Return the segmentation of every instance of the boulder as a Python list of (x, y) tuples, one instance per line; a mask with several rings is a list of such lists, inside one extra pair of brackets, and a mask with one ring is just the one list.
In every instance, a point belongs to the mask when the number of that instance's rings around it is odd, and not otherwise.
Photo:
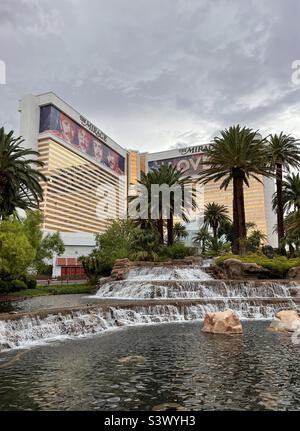
[(206, 273), (210, 274), (213, 278), (218, 279), (227, 279), (226, 274), (221, 267), (217, 266), (218, 265), (212, 265), (214, 266), (207, 267), (204, 269), (201, 270), (205, 270)]
[(229, 278), (238, 278), (242, 277), (243, 274), (242, 263), (240, 260), (232, 258), (228, 259), (226, 259), (223, 263), (224, 268), (226, 273)]
[(299, 286), (296, 286), (289, 288), (289, 292), (292, 297), (299, 297), (300, 295), (300, 288)]
[(242, 265), (242, 269), (245, 276), (249, 275), (251, 276), (255, 276), (255, 278), (269, 278), (271, 274), (271, 271), (255, 263), (243, 263)]
[(269, 278), (270, 272), (269, 270), (255, 263), (242, 262), (237, 259), (231, 258), (227, 259), (223, 262), (223, 266), (227, 276), (230, 279), (238, 279), (247, 277), (264, 278)]
[(217, 334), (243, 334), (243, 329), (239, 317), (231, 310), (226, 310), (223, 312), (207, 313), (205, 316), (202, 331)]
[(276, 317), (282, 321), (286, 322), (287, 321), (300, 320), (300, 318), (296, 311), (294, 310), (283, 310), (281, 311), (276, 313), (275, 316)]
[(300, 318), (296, 311), (294, 310), (283, 310), (275, 314), (276, 320), (272, 321), (269, 327), (270, 330), (277, 332), (292, 332), (300, 330)]
[(300, 266), (295, 266), (297, 267), (293, 267), (289, 269), (288, 274), (287, 273), (288, 278), (293, 279), (300, 279)]
[(116, 259), (115, 261), (115, 265), (118, 264), (127, 264), (125, 263), (129, 264), (131, 263), (129, 259), (127, 258), (123, 258), (121, 259)]
[(199, 265), (199, 266), (203, 264), (203, 258), (200, 256), (187, 256), (185, 257), (184, 258), (182, 264), (195, 265)]

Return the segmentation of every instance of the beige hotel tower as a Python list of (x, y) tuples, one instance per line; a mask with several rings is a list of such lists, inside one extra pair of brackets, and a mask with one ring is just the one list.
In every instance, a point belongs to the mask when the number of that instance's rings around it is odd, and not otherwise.
[[(47, 232), (60, 231), (66, 247), (65, 255), (53, 259), (53, 276), (70, 276), (80, 274), (82, 270), (78, 257), (89, 253), (95, 244), (95, 233), (104, 232), (111, 218), (123, 217), (126, 213), (128, 190), (137, 183), (142, 172), (167, 162), (179, 168), (196, 180), (198, 172), (202, 169), (204, 145), (189, 147), (154, 153), (141, 153), (135, 150), (128, 150), (118, 144), (94, 124), (53, 93), (49, 92), (41, 95), (26, 95), (20, 100), (19, 110), (21, 114), (20, 133), (25, 140), (25, 145), (39, 152), (39, 159), (44, 162), (42, 171), (49, 180), (42, 184), (44, 197), (41, 207), (43, 214), (43, 230)], [(246, 221), (254, 221), (260, 230), (267, 234), (270, 245), (275, 245), (273, 230), (276, 221), (271, 206), (271, 200), (274, 189), (274, 180), (262, 178), (262, 184), (251, 180), (250, 187), (245, 189)], [(191, 243), (192, 237), (199, 227), (203, 214), (204, 204), (214, 201), (227, 206), (232, 216), (232, 188), (220, 191), (218, 183), (211, 183), (202, 187), (198, 204), (199, 208), (194, 218), (187, 226), (189, 234), (188, 242)], [(103, 201), (105, 205), (99, 204)]]

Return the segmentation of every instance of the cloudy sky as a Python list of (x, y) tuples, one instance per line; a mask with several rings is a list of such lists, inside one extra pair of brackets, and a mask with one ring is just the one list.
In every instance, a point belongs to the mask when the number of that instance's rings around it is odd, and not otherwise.
[(0, 59), (7, 64), (7, 84), (0, 86), (0, 125), (18, 130), (19, 118), (17, 110), (18, 100), (23, 94), (53, 91), (70, 104), (123, 146), (148, 151), (167, 149), (179, 145), (204, 144), (222, 128), (239, 123), (261, 130), (265, 134), (282, 130), (300, 138), (300, 85), (291, 83), (292, 62), (300, 58), (300, 0), (50, 0), (0, 0)]

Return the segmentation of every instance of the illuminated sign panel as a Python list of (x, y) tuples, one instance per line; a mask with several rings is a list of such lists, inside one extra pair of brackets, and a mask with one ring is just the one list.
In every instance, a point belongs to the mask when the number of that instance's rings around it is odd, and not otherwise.
[(153, 169), (158, 168), (162, 165), (166, 164), (171, 165), (186, 175), (195, 176), (200, 173), (203, 169), (203, 165), (204, 155), (202, 154), (190, 154), (192, 155), (170, 158), (161, 160), (149, 161), (148, 166), (150, 170)]
[(93, 134), (88, 131), (83, 127), (78, 124), (68, 116), (52, 105), (47, 105), (40, 108), (40, 124), (39, 133), (49, 131), (77, 149), (93, 158), (99, 163), (105, 165), (119, 175), (125, 175), (125, 158), (112, 149), (102, 141), (105, 141), (107, 137), (98, 129), (81, 116), (81, 122), (93, 132)]

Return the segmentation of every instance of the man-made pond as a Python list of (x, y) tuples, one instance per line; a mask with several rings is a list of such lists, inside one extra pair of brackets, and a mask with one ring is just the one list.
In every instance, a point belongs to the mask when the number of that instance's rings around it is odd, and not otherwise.
[(300, 345), (294, 345), (289, 335), (277, 334), (267, 331), (268, 322), (261, 321), (243, 322), (244, 332), (243, 336), (216, 336), (201, 332), (202, 322), (170, 323), (154, 325), (126, 327), (85, 338), (68, 339), (61, 342), (57, 341), (34, 347), (28, 350), (14, 350), (0, 353), (0, 410), (148, 410), (164, 408), (161, 404), (168, 403), (170, 409), (203, 410), (235, 409), (242, 410), (300, 410)]

